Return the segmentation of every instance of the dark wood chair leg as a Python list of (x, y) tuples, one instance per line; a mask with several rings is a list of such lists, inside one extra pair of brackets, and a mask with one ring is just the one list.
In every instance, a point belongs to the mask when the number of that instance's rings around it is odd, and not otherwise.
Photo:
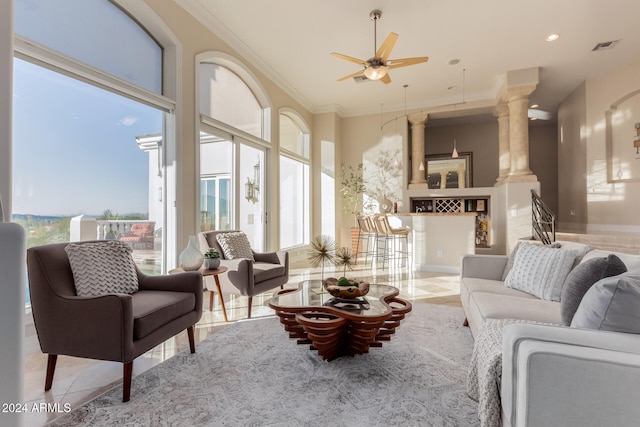
[(194, 326), (192, 326), (187, 329), (188, 337), (189, 341), (190, 351), (192, 354), (195, 353), (195, 347), (194, 330)]
[(133, 361), (129, 362), (123, 364), (123, 402), (127, 402), (130, 400), (130, 396), (132, 377)]
[(47, 391), (51, 389), (55, 370), (58, 355), (53, 354), (49, 354), (48, 357), (46, 376), (45, 382), (45, 386), (44, 390)]
[(468, 319), (465, 317), (463, 324), (463, 326), (467, 327), (469, 326)]
[(251, 318), (252, 299), (252, 297), (248, 297), (248, 318)]

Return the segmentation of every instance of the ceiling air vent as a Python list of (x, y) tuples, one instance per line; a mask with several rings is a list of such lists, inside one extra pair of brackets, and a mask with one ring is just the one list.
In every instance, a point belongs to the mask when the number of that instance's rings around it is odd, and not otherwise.
[(620, 40), (613, 40), (615, 41), (602, 42), (597, 44), (592, 50), (593, 51), (598, 51), (611, 49), (615, 47)]
[(362, 75), (358, 75), (353, 78), (356, 83), (362, 83), (370, 81), (366, 76)]

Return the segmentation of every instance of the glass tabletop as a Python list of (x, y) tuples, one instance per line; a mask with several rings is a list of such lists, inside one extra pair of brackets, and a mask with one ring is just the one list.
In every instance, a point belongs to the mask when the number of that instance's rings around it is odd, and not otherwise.
[(399, 289), (387, 285), (371, 284), (368, 294), (364, 297), (346, 300), (335, 298), (324, 289), (321, 280), (308, 280), (301, 282), (298, 289), (288, 291), (275, 296), (268, 301), (268, 305), (275, 309), (291, 309), (297, 311), (310, 308), (329, 307), (342, 310), (358, 316), (373, 317), (384, 315), (391, 312), (391, 308), (382, 300), (387, 297), (399, 294)]

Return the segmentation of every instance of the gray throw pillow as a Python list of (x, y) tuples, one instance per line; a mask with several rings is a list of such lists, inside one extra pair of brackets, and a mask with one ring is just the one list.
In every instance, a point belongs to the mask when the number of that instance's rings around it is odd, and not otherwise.
[(571, 322), (571, 327), (620, 332), (640, 334), (640, 276), (622, 275), (602, 279), (591, 287), (584, 296)]
[(118, 241), (99, 241), (101, 242), (69, 243), (65, 248), (71, 268), (77, 295), (85, 297), (94, 297), (108, 294), (119, 293), (133, 294), (138, 291), (138, 278), (135, 263), (131, 255), (132, 249), (128, 244)]
[(580, 264), (571, 271), (567, 277), (563, 286), (561, 294), (561, 316), (564, 325), (570, 325), (574, 315), (579, 305), (585, 294), (595, 283), (604, 278), (618, 275), (628, 271), (622, 260), (614, 254), (608, 255), (610, 256), (590, 259)]

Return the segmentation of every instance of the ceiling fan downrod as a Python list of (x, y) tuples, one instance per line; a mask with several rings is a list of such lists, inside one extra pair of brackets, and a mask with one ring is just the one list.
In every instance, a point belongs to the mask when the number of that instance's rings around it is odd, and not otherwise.
[(370, 19), (374, 22), (374, 44), (373, 57), (375, 57), (377, 50), (377, 21), (381, 18), (382, 12), (379, 10), (372, 10), (369, 15)]

